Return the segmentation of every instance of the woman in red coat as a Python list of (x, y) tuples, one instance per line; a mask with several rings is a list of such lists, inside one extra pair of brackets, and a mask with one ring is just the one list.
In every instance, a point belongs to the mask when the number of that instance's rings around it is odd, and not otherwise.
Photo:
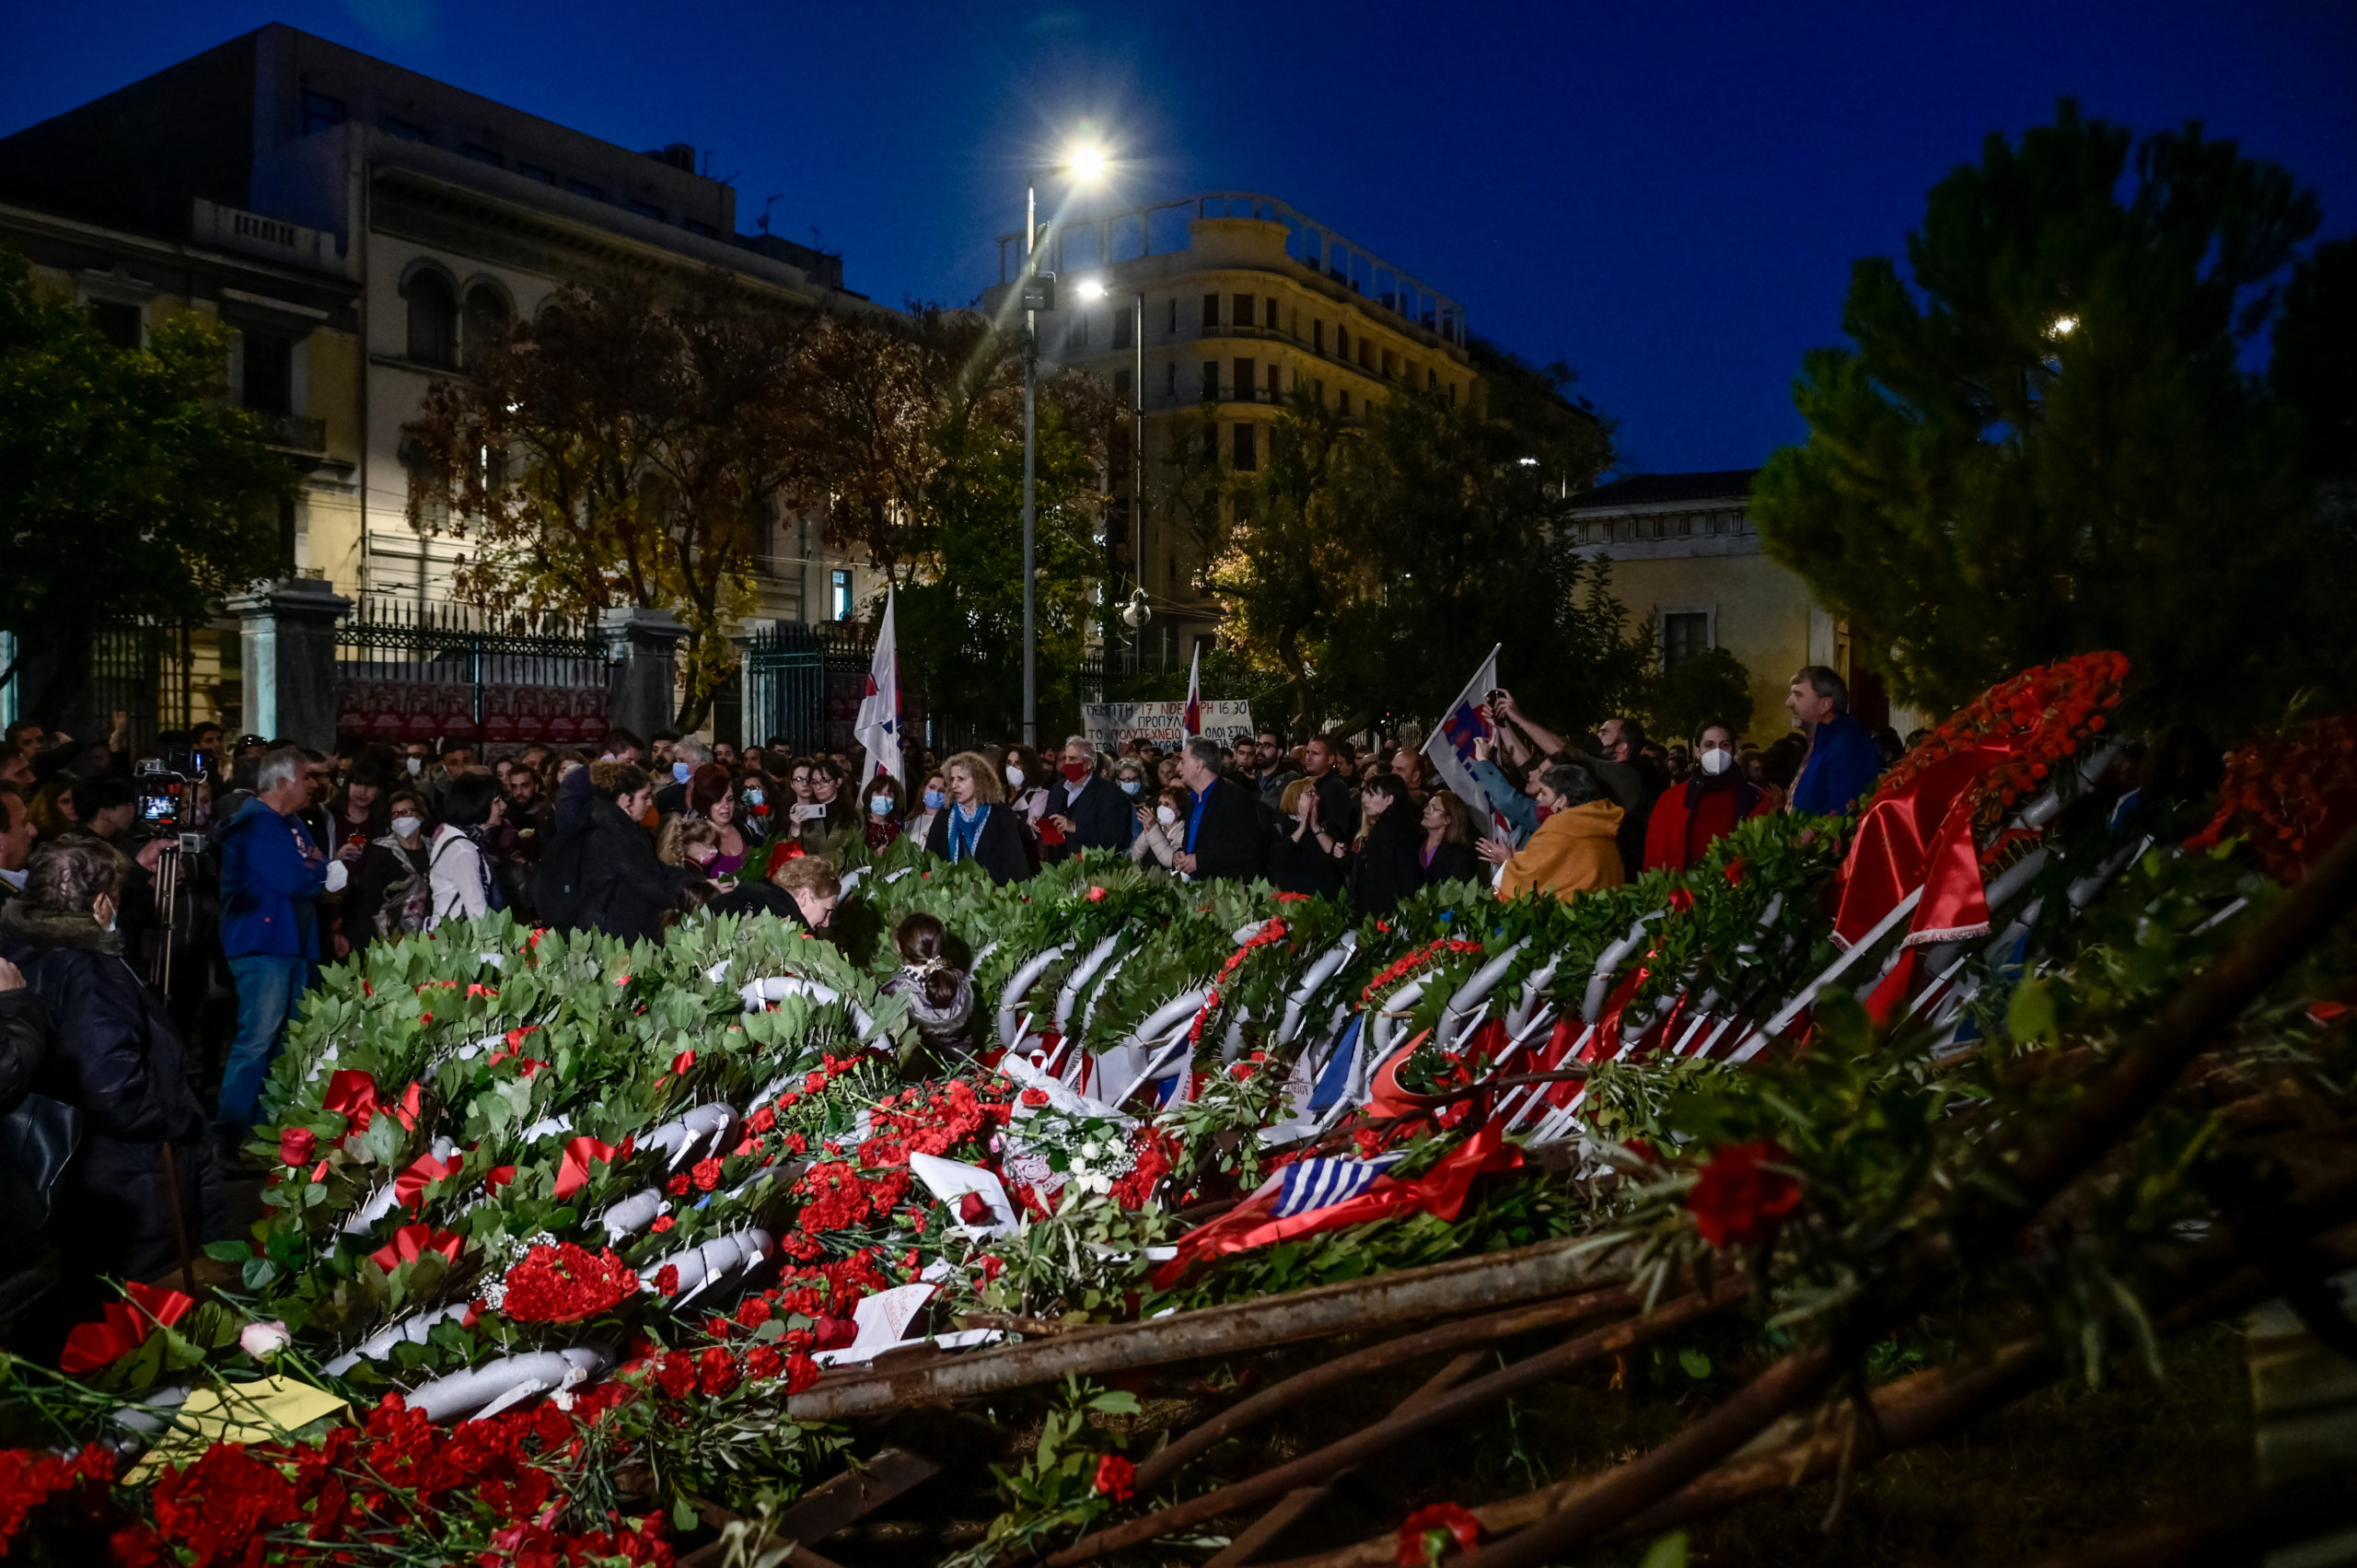
[(1770, 809), (1764, 793), (1748, 780), (1736, 758), (1734, 734), (1725, 725), (1705, 725), (1694, 738), (1695, 763), (1685, 783), (1672, 785), (1656, 800), (1648, 824), (1643, 869), (1689, 869), (1701, 860), (1712, 843), (1741, 821)]

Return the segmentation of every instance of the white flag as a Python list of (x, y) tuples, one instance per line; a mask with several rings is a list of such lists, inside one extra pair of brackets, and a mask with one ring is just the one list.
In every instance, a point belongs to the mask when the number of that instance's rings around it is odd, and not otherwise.
[(1432, 763), (1440, 779), (1470, 807), (1477, 821), (1487, 823), (1492, 834), (1512, 837), (1512, 824), (1493, 807), (1471, 772), (1474, 741), (1494, 738), (1492, 726), (1480, 706), (1490, 692), (1498, 687), (1497, 658), (1499, 648), (1495, 646), (1449, 708), (1423, 748), (1423, 754)]
[(1182, 723), (1183, 734), (1190, 738), (1202, 735), (1202, 707), (1200, 677), (1201, 643), (1200, 639), (1196, 644), (1190, 665), (1187, 696)]
[(866, 750), (866, 778), (887, 772), (906, 788), (900, 713), (899, 688), (893, 594), (888, 587), (887, 606), (878, 627), (872, 663), (854, 725), (854, 738)]

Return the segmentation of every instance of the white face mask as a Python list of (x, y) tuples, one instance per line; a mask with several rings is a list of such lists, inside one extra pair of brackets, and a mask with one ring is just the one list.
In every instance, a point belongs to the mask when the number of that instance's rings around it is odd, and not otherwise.
[(1722, 748), (1713, 747), (1701, 752), (1698, 761), (1702, 771), (1708, 775), (1716, 776), (1724, 772), (1733, 765), (1734, 760), (1732, 753)]
[(1010, 765), (1004, 770), (1007, 784), (1011, 787), (1020, 789), (1027, 776), (1021, 768)]
[(414, 756), (406, 758), (406, 768), (410, 775), (414, 776), (421, 775), (424, 768), (424, 760)]
[(1167, 805), (1163, 805), (1156, 807), (1156, 817), (1159, 823), (1165, 827), (1175, 825), (1177, 815), (1175, 808)]
[(415, 836), (423, 826), (422, 819), (412, 816), (403, 816), (392, 819), (390, 825), (392, 832), (397, 838), (405, 839)]

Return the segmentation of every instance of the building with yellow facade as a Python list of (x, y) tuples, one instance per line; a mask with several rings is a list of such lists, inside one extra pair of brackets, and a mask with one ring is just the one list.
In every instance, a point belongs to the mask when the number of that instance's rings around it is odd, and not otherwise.
[[(1402, 385), (1434, 389), (1452, 399), (1475, 396), (1464, 313), (1458, 303), (1271, 195), (1214, 191), (1045, 226), (1038, 266), (1057, 275), (1058, 309), (1039, 317), (1042, 368), (1075, 367), (1105, 378), (1140, 415), (1142, 452), (1109, 476), (1116, 499), (1106, 529), (1115, 601), (1143, 586), (1155, 614), (1140, 647), (1148, 661), (1185, 662), (1197, 642), (1214, 633), (1220, 611), (1197, 587), (1202, 563), (1181, 530), (1150, 505), (1132, 505), (1141, 475), (1149, 498), (1180, 441), (1206, 442), (1237, 471), (1258, 469), (1285, 400), (1304, 391), (1347, 418)], [(985, 308), (1003, 312), (1023, 267), (1021, 231), (1001, 237), (1000, 282), (985, 295)]]

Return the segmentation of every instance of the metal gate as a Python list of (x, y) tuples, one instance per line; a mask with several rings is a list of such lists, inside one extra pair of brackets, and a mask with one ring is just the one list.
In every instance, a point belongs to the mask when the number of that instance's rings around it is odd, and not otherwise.
[[(777, 745), (798, 755), (855, 747), (853, 731), (873, 656), (875, 639), (868, 628), (853, 621), (807, 623), (774, 621), (746, 637), (743, 665), (741, 721), (745, 745)], [(923, 704), (914, 692), (902, 691), (902, 715), (909, 732), (918, 734)]]
[(605, 643), (575, 623), (549, 615), (496, 616), (459, 604), (364, 598), (338, 632), (338, 739), (356, 743), (463, 742), (494, 749), (529, 745), (595, 746), (605, 738), (610, 675)]

